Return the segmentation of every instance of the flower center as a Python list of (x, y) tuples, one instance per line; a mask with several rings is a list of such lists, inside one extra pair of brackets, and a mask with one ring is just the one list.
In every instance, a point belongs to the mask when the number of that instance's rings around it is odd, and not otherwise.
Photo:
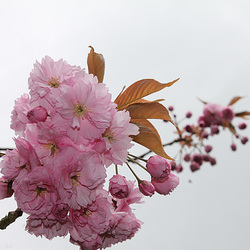
[(46, 191), (46, 188), (37, 187), (36, 192), (37, 192), (37, 196), (41, 196), (46, 193), (47, 189)]
[(74, 114), (78, 116), (84, 118), (82, 117), (86, 118), (87, 113), (89, 110), (86, 106), (79, 103), (76, 103), (74, 106)]
[(107, 139), (111, 141), (115, 141), (115, 139), (112, 132), (108, 129), (102, 134), (102, 137), (106, 137)]
[(82, 214), (83, 217), (88, 216), (89, 216), (93, 213), (88, 209), (87, 208), (85, 209), (84, 210)]
[(72, 182), (74, 186), (78, 186), (79, 184), (78, 178), (80, 177), (80, 174), (74, 174), (74, 175), (70, 177)]
[(51, 78), (48, 83), (48, 85), (52, 87), (53, 88), (58, 88), (60, 84), (59, 79), (60, 79), (60, 75), (58, 78), (51, 77)]
[(49, 148), (51, 152), (50, 155), (51, 156), (53, 157), (57, 152), (59, 148), (58, 147), (56, 143), (54, 142), (48, 142), (50, 143), (46, 144), (43, 145), (45, 149), (49, 150)]

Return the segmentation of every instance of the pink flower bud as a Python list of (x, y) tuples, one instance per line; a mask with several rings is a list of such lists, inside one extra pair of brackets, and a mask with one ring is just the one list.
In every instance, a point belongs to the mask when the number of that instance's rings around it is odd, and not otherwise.
[(208, 155), (203, 155), (203, 159), (205, 162), (209, 162), (210, 160), (210, 156)]
[(192, 172), (194, 172), (200, 169), (200, 164), (196, 163), (198, 162), (193, 162), (192, 164), (191, 162), (190, 168)]
[(216, 159), (212, 157), (210, 157), (209, 161), (212, 166), (216, 165)]
[(180, 164), (178, 166), (177, 164), (175, 171), (176, 169), (177, 174), (178, 173), (183, 171), (183, 168), (181, 164)]
[(190, 111), (186, 113), (186, 118), (191, 118), (192, 116), (192, 111), (191, 113)]
[(147, 162), (146, 166), (147, 170), (152, 177), (155, 178), (165, 178), (170, 174), (171, 170), (171, 165), (167, 160), (160, 156), (156, 155), (152, 156), (151, 156)]
[(218, 125), (213, 125), (211, 128), (211, 135), (219, 134), (219, 129)]
[(171, 169), (172, 171), (175, 170), (176, 166), (177, 166), (175, 161), (170, 161)]
[(11, 186), (9, 182), (7, 182), (3, 177), (1, 178), (0, 179), (0, 199), (2, 199), (7, 198), (12, 196), (13, 192), (13, 189), (12, 191)]
[(248, 137), (243, 137), (241, 140), (242, 145), (243, 144), (246, 144), (248, 141)]
[(155, 190), (155, 188), (153, 184), (152, 183), (145, 180), (141, 181), (139, 183), (139, 188), (142, 194), (144, 194), (146, 196), (150, 196), (150, 197), (154, 194)]
[(169, 111), (173, 111), (174, 109), (174, 107), (173, 106), (169, 106), (168, 110), (169, 108)]
[(247, 124), (245, 123), (240, 123), (238, 126), (238, 128), (242, 130), (246, 128), (247, 126)]
[(186, 125), (185, 129), (188, 133), (192, 133), (193, 131), (193, 127), (190, 125)]
[(197, 164), (201, 165), (203, 161), (203, 156), (200, 154), (193, 154), (192, 159), (192, 161), (197, 163)]
[(230, 146), (232, 151), (236, 151), (237, 147), (236, 144), (232, 143), (231, 146)]
[(155, 189), (155, 191), (159, 193), (159, 194), (166, 195), (173, 191), (178, 185), (179, 183), (179, 177), (177, 176), (172, 173), (170, 173), (170, 175), (166, 178), (160, 180), (158, 179), (152, 179), (152, 184), (154, 185)]
[(212, 146), (210, 145), (206, 145), (205, 147), (205, 151), (206, 153), (210, 153), (212, 150)]
[(46, 109), (40, 106), (38, 106), (28, 111), (27, 116), (29, 120), (31, 123), (44, 122), (46, 121), (48, 114)]
[(116, 175), (114, 175), (109, 181), (109, 191), (112, 196), (119, 199), (123, 199), (128, 197), (130, 193), (129, 184), (125, 177), (122, 176), (118, 174)]
[(201, 135), (203, 139), (207, 139), (209, 135), (207, 131), (203, 131), (201, 134)]
[(231, 107), (227, 106), (228, 107), (224, 107), (221, 112), (222, 114), (223, 119), (227, 121), (227, 122), (231, 122), (235, 115)]
[(184, 159), (184, 161), (189, 162), (191, 158), (189, 154), (185, 154)]

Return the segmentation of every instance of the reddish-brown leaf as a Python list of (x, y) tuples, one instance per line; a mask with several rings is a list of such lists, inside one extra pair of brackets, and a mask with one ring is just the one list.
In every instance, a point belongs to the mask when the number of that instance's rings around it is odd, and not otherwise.
[(159, 99), (152, 101), (151, 101), (144, 99), (140, 99), (138, 100), (137, 100), (127, 105), (123, 106), (120, 110), (125, 109), (127, 109), (127, 107), (133, 104), (140, 103), (152, 103), (164, 101), (164, 99)]
[(133, 119), (154, 119), (171, 120), (171, 118), (168, 111), (165, 106), (157, 102), (149, 102), (147, 103), (135, 103), (130, 105), (125, 109), (130, 112), (130, 117)]
[(89, 74), (93, 74), (93, 75), (97, 76), (99, 84), (103, 82), (105, 67), (105, 61), (103, 55), (98, 53), (94, 52), (94, 48), (91, 46), (89, 46), (91, 49), (89, 54), (88, 55), (87, 61)]
[(116, 98), (114, 102), (117, 104), (117, 109), (121, 110), (122, 109), (132, 103), (146, 96), (161, 90), (162, 89), (166, 87), (169, 87), (179, 80), (179, 78), (171, 82), (163, 84), (153, 79), (144, 79), (136, 82), (131, 85), (122, 93)]
[(234, 96), (230, 102), (229, 102), (228, 106), (235, 104), (236, 102), (245, 97), (237, 96), (235, 98)]
[(244, 112), (239, 112), (234, 115), (237, 117), (245, 118), (245, 116), (250, 116), (250, 112), (246, 111), (242, 111)]
[(157, 131), (154, 127), (148, 120), (144, 119), (134, 119), (130, 122), (136, 124), (139, 128), (140, 133), (139, 134), (135, 136), (131, 136), (135, 142), (147, 148), (158, 155), (168, 159), (173, 160), (170, 156), (167, 155), (163, 147), (162, 142), (159, 135)]

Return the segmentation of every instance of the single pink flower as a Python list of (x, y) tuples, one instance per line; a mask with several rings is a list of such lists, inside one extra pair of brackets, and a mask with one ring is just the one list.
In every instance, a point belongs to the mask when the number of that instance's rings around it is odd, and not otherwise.
[(35, 150), (31, 144), (29, 142), (22, 138), (18, 137), (17, 139), (14, 139), (16, 145), (16, 149), (12, 150), (7, 150), (5, 155), (2, 157), (2, 161), (0, 162), (1, 172), (8, 181), (12, 181), (11, 180), (16, 182), (22, 179), (28, 174), (32, 171), (31, 170), (41, 165), (40, 161)]
[(222, 120), (222, 116), (221, 112), (223, 108), (222, 106), (218, 104), (209, 103), (204, 106), (203, 113), (205, 120), (210, 124), (215, 124), (220, 125)]
[(111, 216), (113, 212), (113, 208), (111, 202), (108, 198), (107, 193), (103, 189), (102, 191), (96, 192), (96, 194), (93, 193), (94, 198), (92, 203), (86, 207), (79, 210), (71, 210), (69, 215), (72, 223), (73, 223), (74, 227), (70, 232), (71, 238), (71, 242), (81, 245), (85, 249), (95, 249), (97, 243), (101, 244), (101, 240), (100, 235), (107, 231), (109, 226), (109, 221)]
[(61, 215), (60, 217), (54, 216), (52, 213), (45, 217), (43, 217), (34, 215), (30, 215), (27, 219), (27, 223), (25, 229), (31, 234), (33, 234), (38, 237), (39, 236), (45, 236), (46, 238), (51, 240), (53, 238), (59, 236), (59, 237), (66, 236), (72, 228), (72, 224), (68, 218), (67, 216), (62, 217)]
[(17, 202), (18, 206), (23, 212), (34, 215), (45, 216), (49, 214), (59, 198), (55, 186), (55, 182), (54, 178), (53, 173), (50, 169), (43, 167), (37, 167), (17, 184), (13, 183), (13, 187), (15, 194), (15, 198)]
[(155, 189), (155, 191), (159, 193), (159, 194), (166, 195), (173, 191), (179, 184), (179, 177), (171, 173), (170, 173), (168, 177), (160, 180), (152, 178), (152, 184), (154, 185)]
[(115, 212), (110, 219), (109, 223), (109, 227), (107, 231), (101, 235), (102, 237), (102, 248), (112, 247), (111, 246), (111, 245), (130, 239), (134, 236), (136, 232), (140, 229), (142, 222), (133, 216), (130, 215), (122, 212)]
[[(90, 75), (86, 75), (86, 77), (78, 78), (74, 86), (66, 89), (63, 94), (58, 100), (57, 106), (57, 112), (62, 116), (62, 120), (66, 120), (73, 128), (78, 130), (78, 134), (83, 136), (85, 138), (90, 139), (99, 138), (105, 130), (110, 124), (111, 120), (111, 111), (113, 107), (111, 100), (111, 96), (108, 92), (108, 90), (105, 85), (101, 83), (97, 84), (97, 78), (90, 78)], [(55, 125), (60, 126), (59, 120)], [(60, 121), (64, 123), (66, 121)], [(92, 81), (89, 83), (90, 79)]]
[[(38, 106), (40, 105), (44, 107), (49, 110), (53, 109), (57, 101), (56, 97), (60, 96), (63, 88), (68, 85), (72, 86), (74, 84), (76, 75), (80, 73), (80, 67), (72, 66), (62, 59), (55, 61), (51, 58), (49, 56), (45, 56), (42, 60), (41, 65), (38, 61), (34, 64), (34, 68), (30, 74), (29, 83), (30, 92), (31, 98), (31, 103)], [(82, 71), (81, 75), (85, 75), (84, 71)]]
[(101, 163), (100, 159), (97, 154), (92, 153), (88, 153), (82, 154), (74, 149), (72, 148), (69, 150), (65, 151), (63, 155), (55, 160), (53, 168), (54, 166), (55, 177), (57, 181), (57, 188), (62, 201), (66, 204), (68, 204), (70, 208), (77, 209), (81, 207), (85, 207), (91, 203), (93, 198), (92, 194), (96, 189), (101, 188), (105, 180), (106, 174), (105, 168)]
[(109, 181), (109, 191), (112, 196), (119, 199), (127, 198), (128, 197), (130, 193), (129, 184), (125, 177), (118, 174), (116, 175), (114, 175)]
[(62, 153), (63, 155), (63, 150), (69, 147), (73, 147), (74, 143), (66, 133), (62, 131), (57, 127), (50, 125), (46, 123), (39, 123), (39, 125), (34, 126), (31, 124), (32, 126), (28, 126), (26, 132), (28, 141), (35, 147), (38, 155), (41, 161), (44, 165), (53, 164), (53, 162), (57, 157), (61, 157)]
[(223, 120), (225, 120), (227, 122), (231, 122), (235, 115), (231, 107), (230, 106), (226, 106), (225, 108), (224, 106), (221, 112), (221, 113)]
[(115, 204), (114, 203), (115, 211), (118, 212), (123, 212), (127, 213), (132, 216), (134, 216), (134, 215), (130, 206), (131, 205), (135, 203), (143, 203), (142, 199), (144, 196), (140, 191), (135, 181), (128, 181), (129, 185), (130, 193), (128, 197), (123, 199), (118, 199), (114, 198)]
[(103, 152), (100, 152), (101, 148), (100, 145), (102, 145), (100, 138), (97, 142), (97, 144), (92, 148), (98, 152), (103, 153), (104, 162), (107, 167), (113, 163), (122, 165), (126, 161), (128, 153), (128, 149), (132, 147), (133, 144), (131, 143), (132, 139), (130, 136), (136, 135), (140, 132), (136, 125), (130, 123), (130, 119), (129, 112), (124, 110), (122, 111), (118, 111), (114, 114), (112, 119), (111, 124), (102, 135), (102, 140), (105, 144), (105, 148), (102, 146)]
[(155, 190), (155, 189), (154, 185), (150, 182), (143, 180), (144, 181), (139, 181), (139, 188), (142, 194), (144, 194), (146, 196), (150, 196), (150, 197), (154, 194)]

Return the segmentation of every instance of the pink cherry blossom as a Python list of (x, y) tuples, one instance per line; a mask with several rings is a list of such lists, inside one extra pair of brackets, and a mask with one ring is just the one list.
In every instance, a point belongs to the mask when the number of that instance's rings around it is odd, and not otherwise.
[(60, 157), (63, 153), (62, 150), (68, 147), (73, 147), (73, 143), (71, 139), (69, 138), (65, 132), (59, 131), (61, 130), (57, 127), (43, 123), (38, 124), (40, 125), (32, 126), (27, 126), (27, 138), (32, 144), (36, 149), (37, 153), (43, 164), (52, 164), (56, 157)]
[(129, 195), (130, 191), (129, 184), (125, 177), (118, 174), (116, 175), (114, 175), (109, 181), (109, 191), (112, 196), (119, 199), (127, 198)]
[(142, 222), (135, 218), (135, 217), (123, 212), (115, 212), (110, 219), (109, 223), (109, 227), (107, 231), (103, 234), (102, 235), (102, 248), (111, 247), (112, 244), (115, 244), (132, 238), (139, 229), (140, 229)]
[(45, 216), (49, 214), (59, 198), (55, 186), (55, 182), (53, 174), (51, 170), (47, 168), (43, 167), (37, 167), (17, 184), (13, 183), (13, 187), (15, 194), (15, 198), (17, 202), (18, 206), (23, 212), (34, 215)]
[(58, 191), (62, 201), (66, 204), (68, 204), (70, 208), (77, 209), (81, 207), (85, 207), (90, 204), (91, 204), (93, 197), (92, 193), (98, 188), (101, 188), (105, 180), (106, 174), (105, 168), (101, 163), (99, 156), (93, 153), (87, 153), (80, 155), (81, 154), (74, 149), (64, 151), (64, 154), (54, 162), (54, 168), (55, 176), (57, 181), (57, 185)]
[(26, 176), (27, 174), (31, 172), (31, 170), (41, 165), (40, 161), (37, 155), (35, 150), (29, 142), (22, 138), (18, 137), (15, 141), (17, 149), (11, 150), (7, 150), (5, 155), (2, 157), (2, 161), (0, 163), (1, 172), (4, 176), (5, 179), (14, 181), (20, 180)]
[(128, 197), (123, 199), (113, 199), (115, 202), (115, 211), (118, 212), (125, 212), (132, 216), (134, 216), (134, 214), (130, 206), (131, 205), (135, 203), (143, 203), (142, 199), (144, 196), (140, 191), (138, 187), (137, 186), (135, 181), (130, 181), (129, 179), (128, 184), (129, 182), (129, 188), (130, 192)]
[(222, 116), (221, 112), (223, 108), (222, 106), (218, 104), (209, 103), (204, 106), (203, 113), (204, 116), (206, 121), (211, 124), (215, 124), (220, 125), (222, 120)]
[(26, 230), (31, 234), (33, 234), (38, 237), (39, 236), (45, 236), (46, 238), (51, 240), (53, 238), (59, 236), (59, 237), (66, 236), (69, 232), (69, 230), (72, 230), (72, 224), (69, 219), (67, 215), (67, 214), (64, 213), (64, 210), (60, 210), (60, 216), (61, 214), (65, 215), (60, 217), (56, 216), (52, 213), (44, 217), (39, 216), (35, 215), (30, 215), (27, 219)]
[(146, 196), (150, 196), (150, 197), (154, 194), (155, 190), (155, 189), (154, 185), (150, 182), (143, 180), (144, 181), (140, 181), (139, 184), (139, 188), (142, 194), (144, 194)]
[(225, 108), (224, 106), (221, 112), (221, 113), (223, 120), (225, 120), (227, 122), (231, 122), (235, 115), (232, 108), (230, 106), (226, 106)]
[[(130, 119), (129, 112), (123, 110), (115, 113), (111, 122), (111, 124), (102, 135), (102, 142), (97, 140), (97, 145), (94, 146), (94, 149), (98, 152), (103, 153), (104, 162), (107, 167), (113, 163), (122, 165), (126, 161), (128, 153), (128, 149), (132, 147), (133, 144), (131, 142), (132, 140), (131, 135), (136, 135), (140, 132), (136, 125), (130, 123)], [(105, 150), (103, 143), (102, 145), (103, 141), (105, 144)], [(99, 151), (103, 150), (103, 152)]]
[[(68, 85), (72, 86), (75, 80), (76, 75), (80, 73), (80, 67), (72, 66), (62, 59), (55, 61), (51, 58), (49, 56), (45, 56), (42, 60), (41, 65), (38, 61), (34, 64), (34, 68), (30, 74), (29, 83), (30, 92), (31, 98), (31, 103), (38, 106), (40, 105), (44, 107), (49, 110), (53, 109), (57, 101), (56, 97), (60, 96), (61, 92), (64, 87)], [(81, 75), (85, 75), (84, 71), (82, 71)]]
[[(113, 109), (113, 105), (111, 102), (111, 96), (108, 92), (108, 90), (105, 85), (101, 83), (97, 84), (97, 78), (92, 78), (88, 75), (85, 77), (79, 78), (76, 82), (73, 87), (67, 88), (59, 99), (57, 105), (57, 110), (65, 121), (61, 123), (68, 122), (70, 126), (71, 126), (79, 131), (79, 135), (81, 135), (85, 138), (90, 139), (99, 138), (105, 130), (110, 124), (111, 120), (111, 110)], [(57, 125), (60, 126), (59, 120)]]
[(179, 184), (179, 177), (175, 175), (172, 173), (170, 173), (168, 177), (160, 180), (152, 178), (152, 184), (154, 185), (155, 189), (155, 191), (159, 193), (159, 194), (166, 195), (173, 191)]
[(153, 178), (159, 178), (157, 179), (165, 178), (170, 174), (171, 168), (171, 164), (164, 158), (160, 156), (156, 155), (154, 155), (149, 158), (146, 165), (147, 169), (147, 170)]
[(113, 212), (113, 208), (111, 202), (107, 196), (107, 192), (102, 191), (96, 193), (96, 194), (92, 193), (93, 196), (95, 196), (92, 203), (86, 207), (79, 210), (70, 210), (70, 218), (74, 226), (73, 230), (69, 232), (71, 236), (71, 241), (76, 243), (80, 245), (85, 249), (97, 249), (96, 246), (101, 244), (101, 240), (100, 235), (107, 231), (109, 226), (109, 221), (111, 216)]

